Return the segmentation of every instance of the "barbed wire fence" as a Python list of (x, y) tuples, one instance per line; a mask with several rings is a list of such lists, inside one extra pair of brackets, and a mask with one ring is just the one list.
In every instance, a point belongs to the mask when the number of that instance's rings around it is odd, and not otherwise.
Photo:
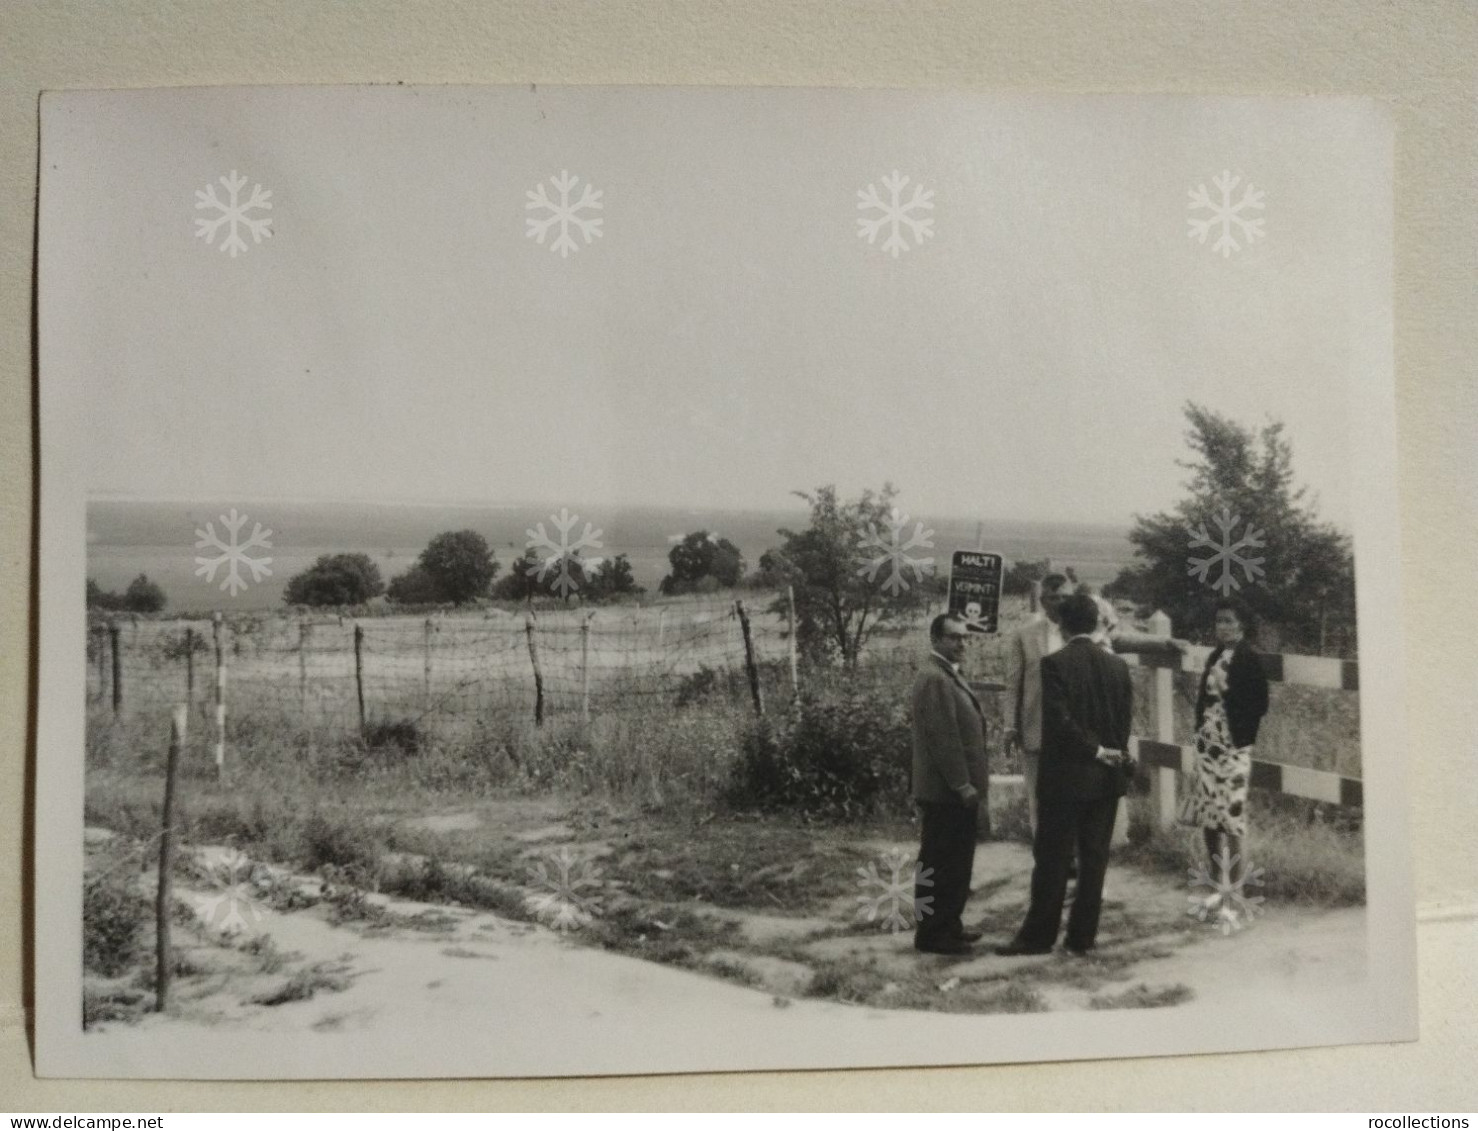
[[(220, 767), (228, 724), (243, 719), (272, 719), (309, 729), (360, 733), (377, 725), (409, 722), (424, 733), (448, 737), (496, 717), (536, 722), (677, 708), (715, 696), (750, 702), (758, 714), (795, 694), (803, 677), (783, 596), (757, 592), (739, 597), (681, 600), (657, 604), (511, 610), (493, 608), (430, 615), (352, 617), (331, 615), (241, 614), (203, 619), (116, 618), (89, 626), (87, 696), (89, 707), (122, 719), (142, 713), (165, 714), (178, 703), (213, 732)], [(903, 654), (922, 656), (927, 611), (879, 631), (867, 660), (875, 664)]]

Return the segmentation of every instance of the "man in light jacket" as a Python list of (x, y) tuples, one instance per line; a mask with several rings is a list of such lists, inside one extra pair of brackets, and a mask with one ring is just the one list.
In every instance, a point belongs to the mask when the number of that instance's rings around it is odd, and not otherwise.
[(1043, 618), (1024, 625), (1013, 637), (1008, 654), (1005, 743), (1007, 748), (1018, 747), (1021, 752), (1031, 831), (1034, 835), (1038, 824), (1037, 778), (1042, 738), (1042, 712), (1040, 667), (1042, 659), (1060, 649), (1064, 642), (1059, 623), (1059, 607), (1070, 592), (1067, 577), (1059, 573), (1050, 573), (1041, 580), (1040, 602)]

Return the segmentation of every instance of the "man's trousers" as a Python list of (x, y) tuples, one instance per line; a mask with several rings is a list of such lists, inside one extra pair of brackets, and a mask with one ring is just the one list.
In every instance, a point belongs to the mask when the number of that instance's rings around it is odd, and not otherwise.
[(1055, 944), (1060, 926), (1070, 868), (1077, 854), (1078, 878), (1066, 932), (1066, 945), (1075, 949), (1091, 949), (1095, 943), (1102, 902), (1102, 891), (1119, 799), (1113, 796), (1087, 800), (1050, 793), (1040, 799), (1034, 853), (1030, 909), (1016, 941), (1033, 948), (1050, 948)]
[(922, 829), (915, 888), (916, 943), (930, 944), (959, 940), (963, 929), (962, 913), (969, 895), (977, 831), (978, 807), (955, 802), (941, 803), (919, 801)]

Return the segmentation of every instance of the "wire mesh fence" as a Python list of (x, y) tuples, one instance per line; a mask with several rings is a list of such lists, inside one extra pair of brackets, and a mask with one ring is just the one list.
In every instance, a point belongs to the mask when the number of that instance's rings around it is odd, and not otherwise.
[[(120, 619), (92, 624), (88, 644), (88, 701), (125, 717), (185, 703), (209, 716), (219, 700), (227, 717), (271, 716), (314, 728), (350, 729), (385, 720), (409, 719), (430, 732), (495, 715), (525, 716), (532, 720), (677, 708), (715, 691), (755, 698), (795, 690), (799, 671), (787, 616), (775, 610), (773, 594), (740, 599), (700, 600), (655, 605), (515, 611), (492, 608), (465, 613), (369, 617), (241, 615), (210, 620)], [(928, 651), (921, 617), (881, 633), (875, 653)]]

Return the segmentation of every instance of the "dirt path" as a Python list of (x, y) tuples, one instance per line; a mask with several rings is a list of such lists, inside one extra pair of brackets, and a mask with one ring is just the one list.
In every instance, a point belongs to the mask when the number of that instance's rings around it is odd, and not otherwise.
[[(1087, 960), (1063, 955), (1002, 959), (990, 950), (1013, 933), (1027, 902), (1031, 857), (1024, 845), (993, 843), (979, 846), (967, 920), (987, 932), (975, 956), (962, 960), (917, 955), (908, 934), (868, 920), (862, 898), (852, 893), (824, 901), (804, 917), (693, 904), (686, 909), (725, 925), (726, 932), (695, 938), (680, 964), (710, 977), (585, 946), (580, 929), (558, 930), (466, 908), (355, 894), (351, 909), (325, 901), (321, 879), (278, 873), (278, 892), (287, 886), (306, 907), (276, 911), (239, 890), (181, 889), (206, 926), (241, 928), (230, 940), (201, 931), (183, 947), (185, 971), (175, 998), (179, 1018), (256, 1028), (357, 1029), (441, 1017), (448, 1022), (506, 996), (530, 995), (521, 1004), (550, 1000), (549, 987), (574, 984), (590, 1009), (622, 1008), (625, 987), (640, 985), (644, 1002), (713, 997), (713, 1004), (756, 996), (768, 1002), (808, 997), (902, 1008), (1015, 1012), (1215, 1002), (1309, 984), (1335, 986), (1364, 979), (1365, 914), (1362, 908), (1323, 912), (1288, 906), (1266, 906), (1244, 927), (1227, 935), (1189, 915), (1187, 889), (1128, 866), (1110, 870), (1098, 953)], [(672, 925), (653, 915), (648, 932), (659, 942)], [(225, 849), (196, 850), (207, 867), (220, 864)], [(865, 846), (881, 853), (902, 847), (883, 842)]]

